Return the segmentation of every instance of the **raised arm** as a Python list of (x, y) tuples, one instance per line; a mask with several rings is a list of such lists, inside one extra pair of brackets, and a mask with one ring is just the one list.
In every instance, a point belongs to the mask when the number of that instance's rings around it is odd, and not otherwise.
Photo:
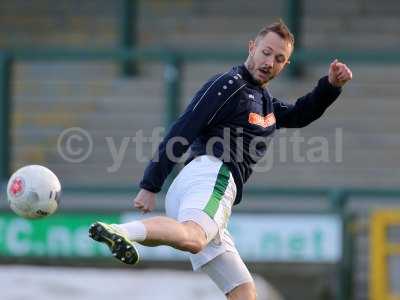
[(306, 126), (323, 115), (324, 111), (340, 96), (342, 86), (352, 79), (352, 71), (344, 64), (335, 60), (330, 64), (328, 76), (322, 77), (313, 91), (300, 98), (293, 104), (285, 103), (277, 99), (273, 99), (274, 111), (277, 122), (277, 128), (300, 128)]

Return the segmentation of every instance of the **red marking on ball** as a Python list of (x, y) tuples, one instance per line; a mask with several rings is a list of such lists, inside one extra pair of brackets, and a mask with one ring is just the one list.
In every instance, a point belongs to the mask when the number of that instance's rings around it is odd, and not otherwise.
[(10, 187), (10, 194), (15, 197), (16, 197), (22, 194), (24, 190), (25, 186), (24, 182), (22, 178), (17, 177), (17, 178), (14, 179)]

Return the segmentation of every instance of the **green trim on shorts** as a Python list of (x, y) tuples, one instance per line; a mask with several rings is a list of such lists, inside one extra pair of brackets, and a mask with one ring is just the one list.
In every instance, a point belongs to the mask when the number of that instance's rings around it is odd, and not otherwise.
[(230, 173), (229, 169), (226, 165), (222, 164), (218, 173), (215, 185), (211, 196), (206, 206), (203, 210), (208, 215), (213, 219), (217, 211), (221, 200), (229, 183)]

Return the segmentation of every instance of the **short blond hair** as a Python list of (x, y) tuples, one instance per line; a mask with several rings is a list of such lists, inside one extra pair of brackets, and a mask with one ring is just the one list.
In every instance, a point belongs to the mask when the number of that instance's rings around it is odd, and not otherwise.
[(282, 19), (279, 19), (278, 21), (268, 25), (262, 28), (258, 33), (255, 39), (256, 41), (265, 36), (267, 33), (272, 32), (276, 33), (278, 35), (283, 39), (291, 44), (293, 50), (295, 41), (293, 34), (290, 31), (286, 24), (284, 23)]

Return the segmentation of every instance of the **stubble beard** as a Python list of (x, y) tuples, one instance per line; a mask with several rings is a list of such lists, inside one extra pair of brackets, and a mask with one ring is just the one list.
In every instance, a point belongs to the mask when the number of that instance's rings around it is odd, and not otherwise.
[(256, 65), (252, 57), (248, 57), (250, 58), (247, 61), (246, 66), (253, 79), (257, 82), (260, 86), (265, 87), (270, 80), (274, 78), (274, 77), (271, 73), (269, 76), (267, 80), (259, 80), (256, 76), (256, 74), (257, 70)]

